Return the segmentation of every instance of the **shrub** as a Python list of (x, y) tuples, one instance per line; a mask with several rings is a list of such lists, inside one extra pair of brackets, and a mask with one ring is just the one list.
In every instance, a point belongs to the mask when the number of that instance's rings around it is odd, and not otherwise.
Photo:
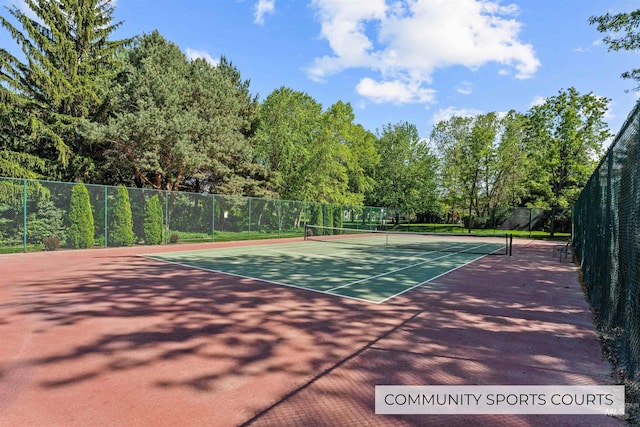
[(170, 243), (177, 243), (179, 239), (179, 235), (176, 233), (172, 233), (170, 237)]
[(72, 189), (69, 213), (70, 225), (68, 232), (67, 245), (73, 248), (88, 248), (94, 246), (94, 222), (88, 190), (84, 184), (78, 183)]
[(132, 244), (134, 240), (133, 229), (133, 224), (131, 206), (128, 191), (124, 186), (118, 186), (116, 196), (109, 217), (110, 223), (109, 227), (108, 240), (109, 246), (127, 246)]
[(43, 202), (39, 202), (35, 211), (28, 215), (27, 239), (28, 243), (36, 244), (41, 243), (48, 237), (54, 236), (64, 241), (66, 235), (66, 230), (64, 224), (64, 220), (65, 212), (61, 209), (57, 208), (52, 201), (48, 200)]
[(325, 206), (325, 211), (324, 220), (326, 224), (326, 225), (329, 229), (328, 232), (332, 234), (334, 230), (330, 229), (334, 227), (334, 222), (333, 205), (329, 204), (323, 206)]
[(145, 243), (153, 245), (162, 243), (164, 235), (163, 214), (162, 206), (157, 195), (155, 195), (147, 200), (144, 209), (144, 222), (143, 226)]
[[(324, 225), (323, 214), (323, 205), (318, 203), (317, 203), (313, 205), (311, 212), (310, 225), (322, 226)], [(322, 232), (320, 230), (316, 230), (317, 234)]]
[(334, 221), (334, 227), (341, 228), (343, 227), (343, 210), (342, 205), (334, 205), (333, 209)]
[(43, 240), (43, 244), (46, 250), (48, 251), (52, 251), (58, 249), (60, 246), (60, 239), (56, 237), (48, 237)]

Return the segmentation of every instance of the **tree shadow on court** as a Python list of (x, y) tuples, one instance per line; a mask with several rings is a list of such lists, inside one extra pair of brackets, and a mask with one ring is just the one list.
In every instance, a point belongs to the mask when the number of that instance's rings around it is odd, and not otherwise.
[(602, 359), (590, 313), (572, 267), (550, 262), (545, 253), (535, 257), (535, 252), (518, 260), (494, 262), (486, 259), (452, 273), (440, 280), (445, 287), (438, 290), (418, 289), (393, 301), (392, 304), (406, 304), (422, 308), (413, 316), (406, 319), (382, 336), (372, 341), (330, 371), (323, 372), (250, 420), (249, 425), (276, 425), (295, 418), (297, 425), (312, 425), (316, 419), (327, 425), (342, 424), (345, 415), (335, 408), (345, 408), (348, 422), (372, 425), (493, 425), (588, 426), (623, 425), (618, 419), (591, 415), (473, 415), (387, 416), (375, 415), (374, 385), (570, 385), (613, 384), (608, 363)]
[[(380, 305), (158, 262), (134, 256), (106, 256), (89, 260), (86, 268), (70, 271), (62, 270), (21, 284), (22, 314), (32, 317), (34, 338), (25, 362), (38, 371), (36, 388), (49, 396), (61, 390), (88, 390), (92, 384), (130, 384), (142, 394), (153, 396), (161, 405), (198, 399), (198, 393), (221, 405), (202, 405), (202, 421), (214, 419), (221, 425), (316, 425), (320, 419), (324, 424), (418, 425), (425, 423), (425, 417), (394, 417), (374, 415), (374, 385), (379, 384), (419, 385), (442, 384), (566, 384), (606, 383), (605, 367), (600, 359), (590, 318), (571, 267), (551, 265), (541, 257), (533, 257), (523, 264), (490, 256), (437, 280), (437, 284), (421, 287)], [(496, 425), (536, 422), (525, 416), (487, 416), (479, 420)], [(447, 421), (478, 425), (478, 418), (452, 418), (428, 417), (431, 424)], [(310, 268), (326, 268), (326, 261), (309, 259)], [(346, 260), (336, 262), (335, 268), (351, 268)], [(581, 417), (575, 417), (576, 425), (590, 425)], [(564, 416), (549, 419), (572, 425)], [(105, 392), (119, 393), (118, 387)]]

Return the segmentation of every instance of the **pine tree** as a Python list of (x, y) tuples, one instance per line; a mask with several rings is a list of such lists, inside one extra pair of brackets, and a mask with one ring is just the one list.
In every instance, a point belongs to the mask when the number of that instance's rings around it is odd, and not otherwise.
[(148, 244), (153, 245), (162, 243), (164, 231), (163, 218), (163, 212), (161, 204), (157, 195), (155, 195), (146, 201), (144, 209), (144, 226), (143, 226), (145, 238), (145, 243)]
[(342, 205), (334, 205), (333, 209), (334, 221), (333, 219), (334, 227), (341, 228), (343, 227), (343, 214)]
[[(312, 206), (311, 211), (310, 225), (319, 226), (324, 226), (323, 209), (324, 204), (317, 203)], [(320, 230), (316, 230), (317, 234), (322, 232)]]
[(69, 217), (71, 223), (68, 232), (67, 246), (74, 248), (91, 248), (94, 244), (94, 222), (88, 190), (84, 184), (80, 183), (72, 187)]
[(107, 82), (117, 72), (119, 61), (118, 54), (129, 40), (109, 41), (108, 36), (119, 27), (121, 23), (112, 24), (113, 4), (110, 0), (24, 0), (37, 19), (32, 19), (28, 13), (21, 10), (16, 5), (6, 8), (18, 26), (0, 15), (0, 23), (10, 34), (21, 49), (26, 60), (22, 60), (0, 47), (0, 85), (14, 97), (20, 98), (21, 113), (29, 124), (32, 139), (28, 153), (50, 161), (49, 177), (71, 179), (96, 174), (95, 158), (101, 151), (87, 145), (79, 130), (84, 119), (96, 120), (105, 114), (104, 104)]
[(128, 191), (125, 186), (118, 186), (117, 191), (112, 210), (109, 216), (110, 221), (109, 230), (109, 246), (127, 246), (132, 244), (134, 240), (133, 229), (133, 224), (131, 206)]

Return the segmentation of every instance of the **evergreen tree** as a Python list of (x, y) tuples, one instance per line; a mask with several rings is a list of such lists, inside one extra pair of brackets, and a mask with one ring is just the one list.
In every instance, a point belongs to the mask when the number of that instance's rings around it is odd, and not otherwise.
[[(323, 215), (326, 226), (330, 229), (334, 227), (334, 218), (333, 205), (331, 204), (324, 204), (323, 211)], [(334, 230), (330, 230), (331, 234)]]
[(343, 210), (342, 205), (334, 205), (334, 209), (333, 211), (334, 217), (333, 224), (334, 222), (334, 227), (341, 228), (343, 227)]
[(91, 248), (94, 244), (94, 220), (92, 212), (88, 190), (84, 184), (80, 183), (72, 187), (69, 215), (69, 219), (71, 223), (68, 232), (67, 245), (72, 248)]
[(186, 189), (198, 192), (212, 192), (237, 195), (244, 194), (263, 196), (261, 181), (267, 178), (266, 168), (254, 162), (252, 149), (248, 135), (253, 132), (255, 101), (248, 93), (248, 83), (240, 80), (238, 71), (223, 58), (215, 68), (200, 58), (190, 63), (177, 45), (166, 40), (157, 32), (139, 38), (135, 46), (128, 51), (126, 67), (116, 79), (112, 92), (116, 113), (103, 125), (91, 126), (86, 133), (95, 141), (109, 140), (112, 145), (106, 153), (110, 167), (117, 168), (124, 166), (135, 175), (135, 179), (151, 188), (175, 191)]
[(32, 131), (29, 126), (29, 122), (20, 109), (21, 99), (4, 87), (0, 86), (0, 176), (19, 178), (36, 179), (42, 176), (46, 169), (45, 160), (27, 152), (29, 148), (29, 135)]
[(164, 227), (163, 222), (163, 210), (159, 199), (157, 195), (155, 195), (146, 201), (144, 209), (144, 226), (143, 226), (145, 238), (145, 243), (151, 245), (159, 244), (163, 242)]
[[(316, 203), (311, 207), (311, 210), (310, 225), (319, 226), (324, 226), (323, 209), (324, 204)], [(320, 231), (316, 232), (320, 233)]]
[(134, 240), (132, 214), (130, 200), (127, 188), (123, 186), (118, 186), (116, 196), (109, 217), (110, 222), (109, 227), (109, 246), (127, 246), (132, 244)]
[[(24, 0), (36, 19), (14, 5), (7, 9), (12, 18), (0, 17), (0, 23), (10, 34), (22, 50), (25, 60), (20, 60), (4, 48), (0, 48), (0, 85), (3, 91), (9, 91), (11, 97), (20, 98), (21, 115), (30, 126), (30, 143), (25, 149), (26, 153), (49, 161), (49, 177), (70, 180), (78, 178), (90, 178), (97, 173), (95, 162), (102, 151), (88, 145), (78, 130), (83, 119), (98, 120), (104, 114), (106, 83), (113, 76), (118, 64), (117, 54), (128, 40), (109, 41), (108, 37), (121, 23), (112, 24), (113, 3), (109, 0)], [(19, 139), (20, 135), (13, 135), (13, 139)]]

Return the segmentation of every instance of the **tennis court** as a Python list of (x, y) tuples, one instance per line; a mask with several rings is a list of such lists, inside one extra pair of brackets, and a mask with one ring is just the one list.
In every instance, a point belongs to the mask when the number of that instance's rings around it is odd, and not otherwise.
[(444, 235), (422, 233), (383, 232), (321, 227), (307, 227), (305, 241), (285, 244), (250, 246), (145, 255), (150, 258), (199, 269), (241, 277), (374, 303), (381, 303), (419, 286), (437, 287), (433, 280), (487, 255), (510, 255), (510, 243), (508, 235), (479, 236), (475, 235)]
[[(360, 425), (405, 427), (423, 425), (564, 426), (620, 426), (618, 419), (602, 416), (523, 415), (445, 416), (385, 416), (374, 413), (374, 387), (378, 384), (610, 384), (610, 366), (601, 359), (590, 311), (584, 299), (573, 264), (552, 256), (554, 245), (517, 239), (511, 256), (481, 254), (494, 248), (485, 238), (433, 243), (431, 237), (418, 243), (413, 235), (403, 244), (386, 244), (396, 236), (330, 235), (264, 243), (248, 242), (100, 249), (83, 251), (0, 255), (0, 334), (7, 343), (0, 347), (0, 425), (174, 425), (259, 426)], [(206, 269), (225, 269), (226, 275)], [(242, 273), (262, 278), (237, 277)]]

